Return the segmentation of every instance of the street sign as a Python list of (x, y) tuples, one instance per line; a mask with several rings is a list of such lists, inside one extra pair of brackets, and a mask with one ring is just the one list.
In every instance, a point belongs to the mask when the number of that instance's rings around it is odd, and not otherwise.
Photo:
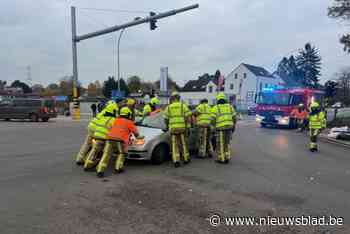
[(111, 93), (111, 98), (113, 99), (117, 99), (124, 98), (125, 96), (125, 91), (112, 90)]

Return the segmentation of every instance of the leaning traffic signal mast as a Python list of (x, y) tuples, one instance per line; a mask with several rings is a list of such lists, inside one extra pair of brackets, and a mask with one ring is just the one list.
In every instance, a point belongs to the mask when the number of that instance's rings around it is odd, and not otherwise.
[(75, 12), (76, 10), (74, 6), (71, 7), (72, 36), (72, 41), (73, 75), (73, 96), (74, 106), (73, 104), (74, 109), (73, 118), (76, 119), (80, 119), (80, 108), (78, 92), (77, 93), (78, 85), (77, 48), (77, 43), (84, 40), (91, 38), (118, 31), (127, 28), (135, 26), (146, 23), (150, 23), (150, 30), (154, 30), (157, 28), (156, 23), (158, 19), (164, 18), (180, 13), (194, 9), (199, 7), (199, 4), (195, 4), (190, 6), (161, 13), (157, 14), (154, 12), (150, 12), (150, 17), (141, 18), (137, 18), (136, 20), (119, 25), (112, 26), (105, 29), (82, 35), (78, 36), (76, 33), (76, 16)]

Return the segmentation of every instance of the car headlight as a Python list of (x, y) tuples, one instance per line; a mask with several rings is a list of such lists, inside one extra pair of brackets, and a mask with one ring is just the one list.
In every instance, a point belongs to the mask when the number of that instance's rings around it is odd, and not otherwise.
[(257, 115), (256, 116), (256, 121), (259, 122), (263, 122), (261, 121), (265, 118), (263, 116)]
[(282, 117), (278, 119), (278, 122), (283, 125), (288, 125), (289, 123), (289, 117), (287, 116), (283, 117)]
[(144, 145), (145, 143), (145, 139), (136, 139), (134, 140), (133, 140), (132, 144), (135, 145)]

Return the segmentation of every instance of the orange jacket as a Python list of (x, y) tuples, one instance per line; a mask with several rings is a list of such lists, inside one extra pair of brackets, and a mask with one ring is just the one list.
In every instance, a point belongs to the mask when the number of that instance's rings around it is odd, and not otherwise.
[(291, 117), (298, 119), (306, 119), (308, 116), (308, 112), (304, 109), (303, 111), (299, 112), (299, 108), (295, 108), (297, 109), (293, 109), (293, 111), (291, 113)]
[(138, 130), (136, 126), (133, 121), (125, 118), (121, 118), (119, 117), (114, 121), (112, 126), (107, 136), (108, 139), (114, 140), (118, 140), (123, 141), (127, 146), (129, 143), (129, 138), (131, 133), (137, 135), (138, 135)]

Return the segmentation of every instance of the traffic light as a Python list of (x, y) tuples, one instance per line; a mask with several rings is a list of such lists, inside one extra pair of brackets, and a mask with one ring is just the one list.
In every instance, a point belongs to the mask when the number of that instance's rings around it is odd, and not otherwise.
[[(157, 26), (156, 24), (157, 20), (151, 20), (150, 23), (150, 30), (154, 30), (158, 27)], [(150, 15), (151, 17), (156, 15), (156, 13), (154, 12), (150, 12)]]

